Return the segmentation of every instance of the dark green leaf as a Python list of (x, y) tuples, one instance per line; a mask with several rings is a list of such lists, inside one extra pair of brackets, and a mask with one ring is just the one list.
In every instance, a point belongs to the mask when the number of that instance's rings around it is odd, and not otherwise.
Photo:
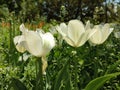
[(27, 90), (26, 86), (19, 80), (14, 78), (12, 78), (12, 81), (9, 87), (10, 88), (12, 88), (14, 90)]
[(54, 90), (60, 90), (60, 88), (62, 87), (62, 83), (63, 81), (64, 85), (65, 90), (71, 90), (70, 80), (70, 76), (68, 70), (68, 61), (59, 72), (57, 76), (55, 81)]
[(120, 72), (118, 72), (116, 73), (108, 74), (97, 78), (89, 82), (85, 88), (85, 90), (97, 90), (108, 80), (118, 75), (120, 75)]

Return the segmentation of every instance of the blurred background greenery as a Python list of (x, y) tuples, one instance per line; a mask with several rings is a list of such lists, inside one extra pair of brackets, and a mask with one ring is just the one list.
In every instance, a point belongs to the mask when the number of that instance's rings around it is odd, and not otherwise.
[(25, 22), (35, 20), (39, 20), (40, 18), (38, 17), (44, 17), (47, 21), (51, 21), (49, 20), (54, 19), (58, 21), (68, 21), (71, 19), (75, 19), (77, 18), (83, 21), (88, 19), (94, 21), (98, 22), (96, 23), (105, 22), (112, 22), (116, 21), (120, 22), (120, 19), (117, 18), (120, 18), (120, 1), (118, 0), (1, 0), (0, 3), (0, 17), (3, 18), (8, 18), (11, 13), (14, 13), (16, 17), (20, 19), (22, 21), (20, 22)]
[[(73, 71), (74, 61), (74, 52), (78, 52), (75, 55), (79, 57), (75, 57), (79, 62), (78, 66), (77, 64), (78, 70), (78, 82), (79, 90), (81, 90), (92, 80), (97, 77), (107, 74), (107, 73), (120, 72), (120, 38), (116, 38), (114, 35), (115, 32), (120, 32), (120, 1), (118, 0), (0, 0), (0, 90), (9, 90), (9, 87), (19, 83), (21, 86), (20, 82), (12, 78), (16, 78), (22, 82), (26, 86), (28, 90), (34, 90), (35, 80), (35, 58), (31, 56), (27, 51), (23, 54), (18, 52), (15, 48), (13, 41), (14, 36), (18, 35), (22, 32), (19, 31), (19, 26), (21, 23), (25, 23), (25, 26), (30, 29), (42, 28), (47, 31), (53, 26), (61, 22), (67, 22), (72, 19), (77, 19), (82, 20), (84, 24), (87, 20), (90, 20), (93, 24), (108, 23), (112, 23), (114, 28), (114, 33), (111, 34), (109, 38), (104, 44), (97, 46), (90, 46), (88, 42), (83, 46), (79, 48), (75, 51), (72, 47), (68, 45), (63, 41), (61, 45), (61, 40), (57, 37), (60, 35), (54, 35), (56, 38), (57, 42), (57, 46), (53, 49), (48, 57), (48, 65), (47, 72), (48, 72), (46, 76), (44, 76), (44, 83), (46, 87), (46, 90), (54, 90), (55, 80), (59, 70), (63, 67), (66, 60), (71, 59), (71, 70), (73, 78), (74, 76), (74, 69)], [(116, 79), (108, 81), (101, 89), (102, 90), (120, 90), (120, 77), (119, 75)], [(111, 65), (114, 67), (110, 70)], [(64, 85), (61, 89), (62, 90), (63, 90)], [(74, 80), (72, 83), (74, 84)]]

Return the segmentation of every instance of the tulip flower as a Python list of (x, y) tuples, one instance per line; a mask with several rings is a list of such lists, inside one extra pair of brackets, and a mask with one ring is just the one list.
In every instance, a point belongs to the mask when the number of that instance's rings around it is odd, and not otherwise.
[[(45, 57), (55, 45), (55, 40), (53, 36), (50, 32), (45, 33), (41, 30), (33, 31), (31, 31), (26, 28), (25, 27), (23, 23), (21, 26), (20, 24), (20, 31), (22, 31), (22, 35), (21, 36), (17, 36), (14, 38), (14, 42), (16, 46), (16, 49), (20, 52), (24, 52), (26, 50), (33, 55), (37, 57), (42, 57), (42, 63), (43, 62), (47, 63), (46, 62), (45, 59), (43, 57)], [(47, 65), (43, 63), (43, 65), (45, 65), (43, 69), (45, 70), (45, 68)]]
[(111, 26), (108, 24), (104, 24), (106, 25), (95, 25), (92, 30), (95, 31), (97, 31), (90, 37), (89, 41), (92, 45), (101, 44), (105, 42), (105, 41), (111, 33), (113, 30), (114, 29), (109, 27)]
[(94, 30), (93, 32), (90, 28), (90, 22), (88, 21), (85, 27), (84, 25), (81, 21), (77, 20), (70, 20), (67, 26), (65, 23), (61, 23), (60, 26), (56, 26), (57, 31), (61, 34), (64, 40), (70, 45), (74, 47), (78, 47), (83, 45), (92, 35), (93, 34), (96, 32)]
[(44, 56), (49, 53), (51, 49), (55, 46), (55, 41), (53, 35), (50, 33), (49, 32), (45, 33), (41, 30), (33, 31), (29, 31), (29, 30), (25, 28), (24, 24), (23, 23), (20, 27), (20, 31), (22, 31), (22, 35), (21, 36), (17, 36), (14, 38), (14, 42), (18, 51), (21, 52), (22, 52), (26, 50), (31, 53), (31, 54), (35, 56), (40, 57)]

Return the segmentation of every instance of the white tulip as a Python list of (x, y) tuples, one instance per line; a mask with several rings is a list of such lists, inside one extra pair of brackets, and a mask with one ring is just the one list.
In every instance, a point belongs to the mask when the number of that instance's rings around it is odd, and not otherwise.
[(88, 21), (85, 27), (82, 22), (78, 20), (70, 20), (67, 26), (65, 23), (61, 23), (59, 27), (58, 25), (56, 28), (58, 32), (62, 35), (64, 40), (70, 45), (74, 47), (78, 47), (83, 45), (95, 32), (96, 31), (92, 31), (90, 28), (90, 22)]
[(19, 45), (19, 50), (17, 50), (21, 52), (24, 50), (20, 49), (20, 48), (24, 48), (25, 49), (33, 55), (39, 57), (44, 56), (49, 53), (51, 49), (55, 46), (55, 42), (54, 38), (52, 34), (48, 32), (46, 33), (42, 33), (44, 32), (40, 30), (34, 31), (29, 31), (29, 30), (25, 28), (24, 24), (20, 25), (20, 30), (22, 31), (22, 35), (21, 36), (17, 36), (14, 38), (14, 42), (16, 45), (17, 48)]
[(33, 55), (38, 57), (42, 57), (42, 63), (43, 73), (45, 73), (45, 70), (47, 66), (46, 56), (55, 45), (55, 40), (53, 36), (50, 32), (45, 33), (41, 30), (34, 31), (30, 31), (26, 28), (25, 27), (23, 23), (21, 26), (20, 24), (20, 31), (22, 31), (22, 35), (21, 36), (17, 36), (14, 38), (14, 42), (16, 46), (16, 49), (20, 52), (24, 52), (26, 50)]
[(111, 26), (108, 24), (104, 24), (106, 25), (95, 25), (92, 30), (95, 31), (97, 31), (90, 37), (89, 41), (92, 45), (101, 44), (104, 42), (105, 42), (105, 41), (111, 33), (113, 30), (114, 29), (109, 27)]

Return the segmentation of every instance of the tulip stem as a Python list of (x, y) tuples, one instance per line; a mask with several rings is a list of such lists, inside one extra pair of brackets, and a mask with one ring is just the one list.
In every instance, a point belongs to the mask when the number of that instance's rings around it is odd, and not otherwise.
[(74, 48), (74, 52), (76, 53), (73, 53), (73, 59), (74, 57), (73, 61), (74, 59), (73, 63), (74, 61), (74, 89), (77, 90), (78, 90), (78, 72), (77, 74), (78, 66), (77, 68), (78, 61), (77, 52), (77, 48)]
[(36, 77), (36, 90), (43, 90), (43, 81), (42, 68), (42, 62), (41, 58), (38, 58), (37, 60), (37, 64), (36, 68), (37, 66), (36, 70), (37, 74)]
[[(74, 63), (75, 63), (75, 67), (74, 65), (75, 71), (75, 90), (78, 90), (77, 79), (77, 58), (74, 59), (76, 59)], [(75, 57), (76, 57), (76, 56), (75, 55)]]

